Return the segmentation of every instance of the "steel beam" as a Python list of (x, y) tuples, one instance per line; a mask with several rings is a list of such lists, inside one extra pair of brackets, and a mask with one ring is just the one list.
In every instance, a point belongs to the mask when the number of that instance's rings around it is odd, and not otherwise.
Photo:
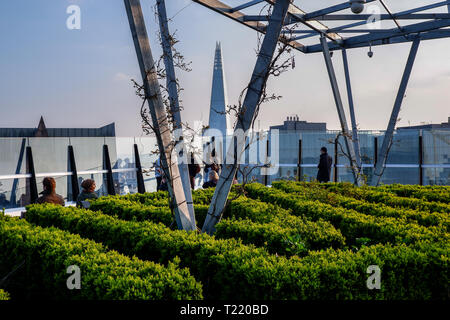
[[(392, 16), (389, 14), (381, 14), (377, 16), (377, 19), (382, 20), (416, 20), (445, 19), (449, 19), (450, 15), (447, 13), (418, 13), (416, 14), (392, 14)], [(367, 20), (373, 16), (369, 14), (361, 14), (357, 15), (353, 14), (339, 14), (337, 15), (330, 15), (320, 16), (314, 19), (321, 21), (364, 21), (363, 24), (367, 24)], [(245, 16), (247, 21), (251, 21), (250, 17), (256, 19), (263, 16)]]
[(266, 1), (264, 0), (254, 0), (235, 7), (231, 9), (230, 10), (229, 12), (231, 13), (242, 10), (260, 3)]
[(378, 185), (380, 181), (384, 168), (392, 141), (394, 131), (397, 121), (400, 110), (407, 87), (408, 83), (420, 43), (420, 38), (416, 38), (412, 44), (407, 62), (398, 92), (393, 109), (391, 115), (388, 126), (384, 136), (382, 146), (379, 152), (371, 184), (374, 185)]
[(352, 91), (350, 75), (349, 71), (347, 53), (345, 49), (343, 49), (342, 54), (346, 84), (350, 115), (351, 119), (352, 127), (352, 137), (355, 153), (355, 160), (359, 171), (361, 172), (362, 168), (361, 165), (360, 146), (358, 136), (358, 131), (355, 113), (354, 108), (354, 104)]
[[(330, 14), (331, 13), (341, 11), (350, 8), (350, 4), (348, 0), (346, 2), (336, 5), (325, 8), (315, 11), (305, 14), (303, 17), (305, 20), (314, 19), (314, 18)], [(366, 4), (372, 2), (377, 0), (366, 0)]]
[[(365, 47), (371, 42), (382, 40), (386, 42), (391, 38), (416, 33), (420, 33), (450, 26), (450, 19), (445, 19), (443, 20), (438, 20), (419, 23), (410, 25), (403, 27), (403, 33), (396, 28), (390, 29), (389, 32), (379, 34), (377, 33), (367, 35), (363, 35), (351, 37), (347, 39), (341, 44), (336, 44), (332, 42), (328, 45), (331, 50), (341, 49), (363, 44)], [(322, 47), (321, 43), (316, 45), (308, 46), (306, 51), (309, 53), (322, 51)]]
[(350, 140), (348, 127), (341, 97), (339, 90), (337, 81), (336, 76), (332, 62), (330, 53), (327, 42), (324, 36), (321, 35), (320, 39), (323, 46), (323, 53), (327, 70), (329, 76), (335, 102), (342, 131), (344, 138), (346, 150), (347, 150), (355, 182), (358, 186), (362, 184), (362, 180), (360, 176), (358, 167), (355, 160), (356, 159), (355, 152), (353, 145)]
[[(243, 114), (238, 116), (239, 118), (236, 124), (235, 131), (242, 130), (245, 132), (250, 129), (254, 119), (258, 104), (261, 98), (262, 91), (266, 83), (269, 70), (277, 44), (290, 4), (290, 0), (277, 0), (275, 4), (256, 63), (243, 104), (245, 106)], [(221, 218), (237, 169), (237, 163), (233, 164), (227, 164), (223, 166), (218, 183), (215, 190), (202, 231), (211, 234), (215, 231), (215, 225)], [(240, 143), (236, 151), (240, 154), (245, 151), (245, 146)], [(228, 150), (228, 154), (232, 157), (235, 150), (231, 146)]]
[[(443, 1), (441, 2), (423, 6), (412, 9), (399, 12), (394, 14), (395, 17), (404, 16), (419, 12), (436, 8), (441, 7), (446, 5), (450, 6), (450, 0), (446, 0), (448, 1)], [(341, 32), (341, 30), (363, 25), (367, 24), (367, 21), (368, 17), (365, 17), (367, 18), (362, 21), (361, 21), (354, 23), (344, 25), (328, 29), (329, 32)], [(313, 34), (300, 37), (296, 38), (296, 40), (298, 40), (311, 37), (317, 35), (317, 32), (313, 32)], [(364, 15), (352, 15), (350, 16), (355, 17), (357, 17), (352, 19), (356, 19)], [(382, 19), (383, 15), (381, 15)]]
[(190, 230), (196, 230), (195, 217), (190, 215), (187, 204), (182, 182), (178, 168), (177, 157), (174, 153), (174, 149), (172, 135), (170, 131), (170, 126), (162, 99), (155, 66), (146, 29), (143, 15), (141, 5), (139, 0), (124, 0), (126, 10), (139, 64), (144, 85), (145, 95), (148, 102), (152, 123), (158, 144), (163, 172), (168, 182), (168, 189), (170, 197), (173, 201), (172, 205), (174, 209), (175, 217), (179, 229)]
[(182, 154), (177, 153), (178, 161), (178, 167), (187, 205), (188, 211), (194, 225), (196, 226), (195, 217), (189, 173), (187, 159), (187, 151), (183, 137), (183, 127), (181, 117), (181, 113), (179, 101), (177, 80), (174, 66), (171, 40), (165, 3), (165, 0), (156, 0), (160, 29), (164, 60), (166, 75), (166, 83), (169, 97), (171, 113), (173, 118), (174, 136), (177, 150), (181, 150)]
[[(307, 21), (302, 18), (307, 13), (291, 3), (288, 10), (288, 17), (291, 22), (290, 24), (294, 23), (299, 22), (312, 29), (324, 35), (329, 39), (338, 43), (342, 41), (343, 39), (339, 34), (335, 33), (329, 33), (325, 32), (330, 28), (320, 22), (315, 20), (311, 20)], [(276, 2), (273, 0), (267, 0), (265, 1), (273, 5)]]

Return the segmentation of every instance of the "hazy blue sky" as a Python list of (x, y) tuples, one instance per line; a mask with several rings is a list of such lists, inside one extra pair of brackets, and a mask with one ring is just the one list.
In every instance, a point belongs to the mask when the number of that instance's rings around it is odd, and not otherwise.
[[(115, 121), (118, 135), (141, 135), (139, 116), (140, 101), (134, 94), (129, 78), (140, 79), (137, 62), (124, 6), (122, 0), (2, 0), (0, 6), (0, 127), (35, 127), (41, 114), (49, 127), (97, 127)], [(187, 0), (166, 0), (169, 17), (176, 14), (170, 27), (182, 42), (177, 47), (192, 63), (193, 72), (178, 75), (185, 90), (182, 97), (185, 109), (182, 116), (184, 121), (208, 120), (215, 41), (222, 41), (229, 102), (235, 103), (239, 93), (248, 81), (255, 62), (256, 33), (197, 4)], [(321, 54), (307, 55), (296, 53), (296, 68), (269, 83), (269, 90), (283, 96), (282, 100), (264, 105), (259, 117), (262, 127), (281, 123), (286, 116), (296, 114), (307, 121), (326, 121), (330, 129), (338, 128), (338, 119), (326, 71)], [(367, 56), (367, 49), (349, 50), (349, 55), (358, 123), (362, 129), (381, 129), (386, 127), (409, 49), (410, 43), (385, 47), (374, 47), (375, 56), (370, 60)], [(450, 39), (422, 42), (401, 113), (401, 125), (429, 122), (445, 122), (450, 115)], [(158, 56), (160, 52), (156, 38), (157, 25), (151, 7), (155, 0), (142, 0), (154, 56)], [(66, 25), (66, 9), (72, 3), (81, 7), (81, 30), (67, 30)], [(437, 1), (399, 0), (387, 0), (394, 11)], [(296, 0), (296, 4), (308, 11), (343, 1)], [(339, 78), (344, 101), (346, 101), (341, 55), (337, 53), (333, 58)], [(233, 5), (244, 1), (228, 0)]]

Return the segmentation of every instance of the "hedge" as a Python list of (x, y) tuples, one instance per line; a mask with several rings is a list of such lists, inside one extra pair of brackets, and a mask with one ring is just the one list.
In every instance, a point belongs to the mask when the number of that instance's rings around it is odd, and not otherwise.
[(396, 208), (390, 207), (382, 203), (372, 203), (337, 194), (319, 187), (315, 184), (308, 184), (285, 181), (277, 181), (272, 184), (273, 187), (288, 193), (296, 193), (298, 197), (314, 200), (319, 200), (335, 206), (338, 206), (349, 209), (353, 209), (359, 212), (370, 215), (400, 218), (406, 218), (409, 222), (413, 222), (425, 226), (435, 226), (444, 225), (449, 231), (450, 225), (450, 216), (446, 213), (433, 213), (401, 208)]
[(394, 184), (392, 185), (386, 185), (379, 187), (375, 187), (374, 190), (388, 192), (393, 193), (401, 197), (411, 197), (428, 201), (433, 202), (440, 202), (448, 204), (450, 203), (450, 188), (447, 186), (428, 186), (406, 185), (402, 185)]
[(294, 214), (299, 216), (303, 215), (312, 219), (317, 220), (321, 218), (331, 222), (335, 227), (339, 229), (346, 239), (348, 244), (354, 243), (359, 238), (366, 237), (374, 241), (382, 243), (413, 243), (419, 240), (444, 241), (449, 241), (449, 234), (442, 228), (434, 226), (428, 228), (417, 224), (408, 224), (406, 220), (387, 217), (376, 217), (359, 213), (355, 211), (342, 208), (336, 208), (330, 205), (322, 203), (318, 201), (311, 201), (299, 199), (294, 194), (288, 194), (280, 190), (273, 188), (268, 188), (260, 184), (247, 184), (246, 189), (251, 197), (260, 199), (267, 202), (275, 203), (284, 208), (291, 208)]
[(382, 191), (377, 191), (370, 187), (365, 186), (358, 188), (348, 183), (343, 183), (333, 184), (330, 183), (322, 185), (330, 191), (373, 203), (383, 203), (391, 207), (406, 208), (422, 211), (448, 213), (450, 212), (450, 205), (448, 204), (437, 202), (431, 202), (420, 199), (401, 197), (397, 196), (393, 193)]
[[(167, 267), (151, 262), (127, 257), (114, 251), (109, 251), (103, 245), (54, 228), (45, 228), (33, 226), (27, 222), (16, 218), (0, 217), (0, 274), (7, 274), (25, 260), (25, 264), (13, 276), (10, 283), (9, 291), (18, 299), (22, 298), (45, 297), (49, 299), (85, 299), (102, 300), (141, 299), (145, 300), (202, 299), (202, 285), (192, 277), (187, 269), (177, 269), (178, 261), (169, 263)], [(68, 278), (67, 269), (71, 264), (79, 267), (81, 271), (81, 290), (68, 290), (66, 283)]]
[[(122, 196), (113, 196), (113, 197), (130, 200), (130, 201), (139, 202), (142, 204), (153, 205), (168, 205), (168, 192), (164, 191), (158, 191), (160, 192), (138, 194), (140, 193), (133, 194), (129, 194)], [(192, 195), (194, 203), (197, 204), (209, 205), (214, 194), (215, 188), (208, 188), (206, 189), (198, 189), (192, 192)], [(232, 189), (230, 196), (234, 195)]]
[(9, 293), (1, 289), (0, 290), (0, 301), (10, 300), (10, 296)]
[[(205, 298), (217, 299), (448, 299), (448, 263), (449, 243), (434, 243), (419, 241), (412, 245), (379, 245), (362, 248), (357, 252), (330, 249), (311, 253), (302, 259), (296, 256), (288, 258), (268, 254), (265, 250), (245, 245), (236, 240), (216, 240), (208, 235), (169, 229), (161, 224), (149, 222), (128, 222), (87, 210), (72, 208), (63, 208), (49, 205), (43, 206), (35, 205), (28, 208), (27, 219), (46, 226), (55, 225), (92, 238), (100, 238), (111, 247), (118, 247), (129, 254), (135, 254), (144, 259), (157, 259), (164, 262), (176, 256), (180, 257), (181, 264), (188, 266), (197, 279), (202, 280)], [(379, 265), (382, 271), (382, 290), (368, 290), (366, 286), (367, 267), (374, 264)]]
[[(216, 237), (226, 238), (227, 237), (239, 237), (246, 243), (253, 243), (259, 245), (263, 245), (267, 240), (270, 250), (280, 253), (285, 252), (286, 246), (291, 247), (292, 237), (298, 238), (295, 242), (302, 243), (306, 249), (310, 249), (315, 250), (329, 247), (338, 248), (343, 247), (345, 243), (345, 239), (341, 233), (331, 223), (321, 220), (314, 222), (308, 220), (302, 217), (298, 217), (291, 215), (291, 211), (283, 209), (275, 205), (262, 202), (245, 197), (240, 197), (230, 203), (223, 219), (220, 223), (216, 225)], [(292, 252), (289, 248), (288, 252)]]
[[(171, 226), (176, 227), (174, 217), (166, 202), (166, 206), (154, 206), (131, 200), (127, 197), (111, 196), (113, 197), (102, 197), (98, 199), (89, 200), (91, 205), (89, 209), (95, 211), (100, 211), (106, 214), (119, 217), (119, 219), (133, 221), (152, 221), (158, 223), (160, 222), (167, 226)], [(207, 214), (208, 206), (202, 205), (196, 205), (194, 206), (197, 225), (201, 228)]]

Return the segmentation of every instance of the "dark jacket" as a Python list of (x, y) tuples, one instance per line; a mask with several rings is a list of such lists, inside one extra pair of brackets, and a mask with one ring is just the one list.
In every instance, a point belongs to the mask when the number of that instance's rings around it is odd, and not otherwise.
[(98, 197), (96, 193), (92, 192), (88, 192), (82, 191), (78, 196), (76, 204), (77, 207), (83, 208), (83, 204), (82, 203), (83, 201), (87, 201), (89, 199), (97, 199)]
[(323, 153), (325, 154), (321, 154), (319, 163), (318, 168), (317, 180), (320, 182), (328, 182), (330, 181), (332, 162), (332, 158), (327, 154), (329, 153)]
[(188, 165), (188, 167), (190, 179), (191, 188), (194, 189), (195, 187), (195, 178), (197, 174), (201, 171), (200, 165), (198, 164), (192, 163)]
[(208, 188), (216, 187), (217, 183), (216, 181), (207, 181), (209, 182), (205, 182), (202, 187), (205, 189)]
[(36, 203), (41, 204), (46, 203), (50, 203), (59, 205), (64, 206), (65, 204), (64, 198), (54, 192), (43, 191), (42, 193), (41, 191), (42, 196), (41, 196), (37, 199)]

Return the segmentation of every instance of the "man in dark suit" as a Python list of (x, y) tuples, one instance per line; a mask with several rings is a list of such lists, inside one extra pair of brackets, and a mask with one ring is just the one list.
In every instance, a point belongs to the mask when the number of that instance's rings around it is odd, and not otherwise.
[(326, 147), (322, 147), (320, 151), (321, 151), (320, 160), (318, 167), (319, 171), (318, 169), (317, 180), (320, 182), (329, 182), (330, 180), (331, 172), (332, 160), (331, 156), (328, 155)]

